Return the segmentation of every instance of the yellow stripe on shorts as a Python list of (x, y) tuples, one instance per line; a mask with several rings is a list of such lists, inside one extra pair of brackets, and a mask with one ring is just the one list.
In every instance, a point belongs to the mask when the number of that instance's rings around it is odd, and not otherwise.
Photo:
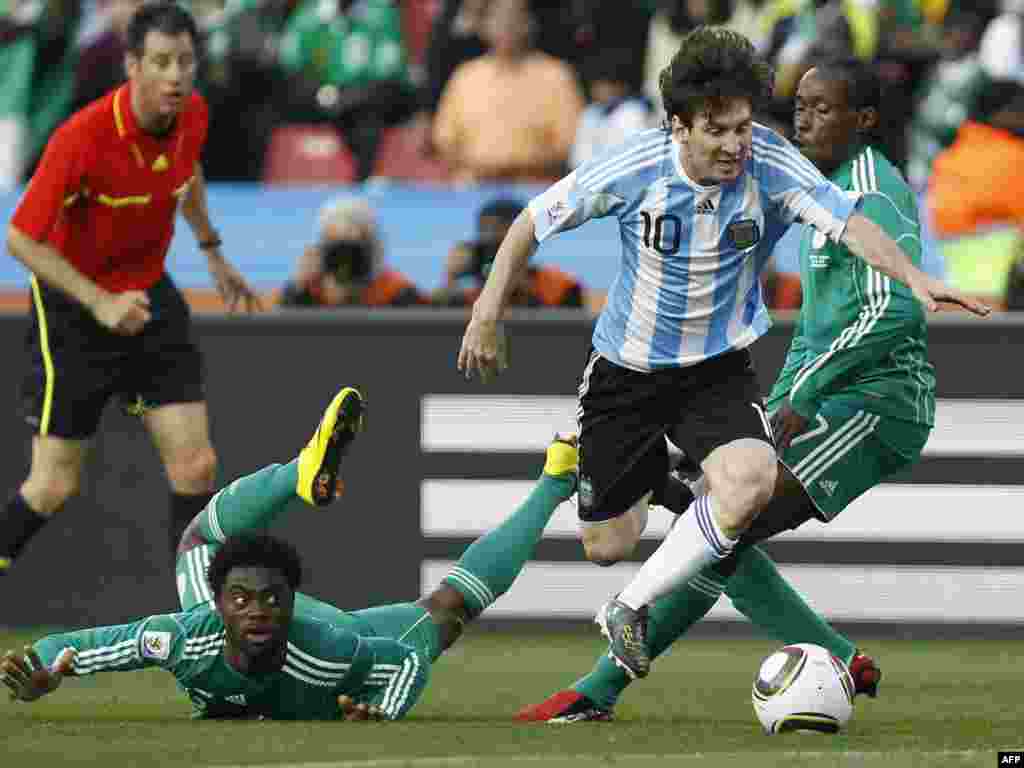
[(55, 372), (50, 347), (47, 322), (40, 289), (37, 279), (34, 275), (31, 279), (32, 294), (38, 321), (40, 340), (40, 347), (44, 364), (45, 378), (44, 398), (42, 412), (40, 417), (39, 434), (43, 436), (47, 435), (51, 415), (55, 380)]

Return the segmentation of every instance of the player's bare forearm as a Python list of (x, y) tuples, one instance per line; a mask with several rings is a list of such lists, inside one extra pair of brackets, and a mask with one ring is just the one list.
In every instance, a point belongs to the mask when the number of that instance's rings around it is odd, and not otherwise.
[(38, 242), (11, 225), (8, 229), (8, 248), (11, 254), (36, 276), (51, 286), (57, 288), (92, 311), (106, 296), (106, 292), (98, 285), (80, 272), (55, 249), (48, 244)]
[[(199, 243), (208, 242), (217, 239), (218, 235), (211, 222), (208, 210), (205, 180), (201, 164), (196, 163), (194, 180), (182, 205), (182, 214), (191, 228), (196, 239)], [(215, 248), (209, 251), (219, 253)]]
[(861, 214), (853, 214), (848, 221), (842, 240), (844, 245), (852, 252), (876, 270), (902, 283), (909, 285), (913, 274), (919, 271), (902, 250), (877, 224)]
[(958, 305), (969, 312), (982, 317), (992, 312), (989, 306), (927, 274), (914, 265), (894, 241), (875, 223), (861, 214), (855, 214), (849, 218), (842, 242), (853, 253), (875, 269), (909, 287), (928, 312), (938, 311), (940, 301)]
[(533, 253), (537, 247), (534, 222), (528, 207), (518, 215), (501, 244), (484, 287), (473, 308), (474, 317), (487, 322), (497, 322), (507, 306), (517, 280), (526, 268)]

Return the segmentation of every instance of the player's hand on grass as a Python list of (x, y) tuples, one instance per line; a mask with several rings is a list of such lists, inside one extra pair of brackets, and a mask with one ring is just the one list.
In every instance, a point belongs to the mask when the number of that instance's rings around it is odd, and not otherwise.
[(510, 366), (509, 346), (501, 325), (493, 321), (482, 319), (474, 315), (471, 319), (464, 334), (458, 360), (458, 368), (469, 380), (476, 372), (480, 377), (481, 381), (487, 383)]
[(92, 312), (98, 323), (105, 328), (118, 334), (125, 335), (135, 335), (142, 331), (151, 318), (148, 296), (143, 291), (132, 290), (120, 293), (106, 294), (92, 306)]
[(263, 305), (258, 295), (253, 291), (239, 271), (218, 253), (209, 255), (208, 266), (219, 294), (231, 313), (243, 308), (248, 313), (263, 310)]
[(787, 400), (772, 417), (772, 428), (775, 438), (777, 451), (781, 452), (788, 448), (793, 438), (805, 431), (809, 424), (809, 420), (792, 409), (790, 404)]
[(344, 720), (349, 721), (361, 721), (372, 720), (377, 721), (385, 719), (385, 714), (379, 707), (365, 703), (357, 703), (350, 697), (346, 695), (340, 695), (338, 698), (338, 704)]
[(924, 306), (927, 311), (932, 312), (938, 311), (940, 302), (955, 304), (967, 311), (981, 317), (987, 316), (991, 311), (991, 307), (980, 301), (949, 286), (944, 282), (918, 270), (908, 278), (908, 284), (915, 296)]
[(65, 649), (58, 657), (53, 667), (47, 668), (41, 661), (35, 650), (29, 646), (25, 646), (23, 655), (10, 651), (6, 652), (0, 660), (0, 680), (11, 690), (10, 699), (31, 702), (57, 689), (60, 685), (65, 675), (72, 672), (76, 651), (72, 648)]

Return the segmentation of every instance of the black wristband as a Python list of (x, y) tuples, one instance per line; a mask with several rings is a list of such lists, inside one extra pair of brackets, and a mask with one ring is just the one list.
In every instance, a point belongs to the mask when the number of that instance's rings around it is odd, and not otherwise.
[(222, 243), (222, 239), (218, 236), (216, 236), (211, 239), (199, 242), (198, 245), (199, 249), (204, 251), (220, 247)]

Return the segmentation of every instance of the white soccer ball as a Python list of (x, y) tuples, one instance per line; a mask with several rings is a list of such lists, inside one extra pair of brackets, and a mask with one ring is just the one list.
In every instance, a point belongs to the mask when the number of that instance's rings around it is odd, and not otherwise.
[(762, 663), (752, 688), (752, 701), (757, 716), (768, 735), (797, 731), (838, 732), (845, 726), (852, 714), (855, 688), (851, 675), (845, 665), (824, 648), (810, 644), (796, 644), (783, 647), (766, 658)]

